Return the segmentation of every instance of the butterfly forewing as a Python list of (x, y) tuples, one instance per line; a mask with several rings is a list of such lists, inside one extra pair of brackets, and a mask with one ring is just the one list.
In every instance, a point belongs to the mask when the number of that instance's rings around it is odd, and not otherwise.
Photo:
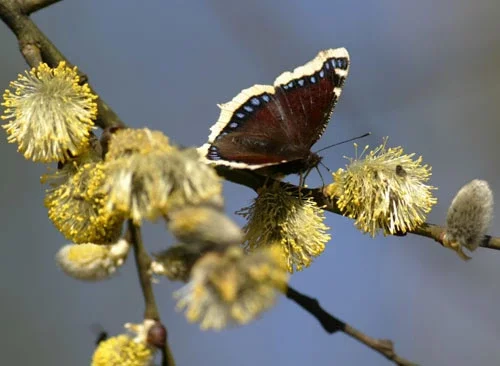
[[(276, 99), (279, 99), (281, 104), (286, 104), (286, 119), (287, 123), (284, 127), (288, 138), (295, 144), (304, 146), (309, 150), (314, 143), (320, 138), (328, 123), (334, 107), (340, 94), (345, 77), (339, 75), (337, 69), (332, 66), (332, 63), (339, 64), (336, 59), (328, 58), (323, 64), (322, 68), (311, 75), (305, 75), (297, 79), (291, 79), (288, 77), (283, 80), (289, 82), (276, 87)], [(345, 66), (347, 71), (348, 64), (346, 58)]]

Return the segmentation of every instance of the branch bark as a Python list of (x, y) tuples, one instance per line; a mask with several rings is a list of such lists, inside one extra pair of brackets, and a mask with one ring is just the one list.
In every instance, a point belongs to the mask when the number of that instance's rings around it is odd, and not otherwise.
[(149, 255), (146, 251), (143, 244), (140, 226), (136, 226), (130, 219), (128, 225), (129, 239), (132, 245), (134, 252), (136, 265), (139, 276), (139, 279), (145, 302), (145, 306), (144, 319), (151, 319), (159, 321), (160, 317), (157, 307), (150, 277), (148, 273), (150, 268), (151, 260)]
[[(230, 169), (219, 165), (216, 169), (218, 174), (225, 179), (234, 183), (242, 185), (252, 189), (256, 191), (266, 183), (271, 183), (275, 180), (271, 178), (267, 178), (251, 171), (245, 170)], [(325, 195), (322, 188), (302, 188), (300, 192), (304, 195), (311, 195), (317, 204), (326, 211), (337, 214), (342, 215), (341, 211), (338, 207), (335, 199), (331, 199)], [(426, 237), (434, 240), (443, 246), (442, 239), (446, 229), (445, 227), (430, 223), (424, 223), (419, 227), (407, 233)], [(500, 237), (493, 237), (489, 235), (485, 235), (479, 247), (491, 249), (500, 250)], [(279, 182), (283, 187), (295, 191), (298, 196), (299, 190), (297, 186), (283, 182)], [(400, 234), (394, 236), (405, 236), (406, 234)]]
[[(153, 290), (151, 279), (149, 272), (151, 261), (151, 259), (143, 244), (140, 226), (137, 226), (129, 219), (127, 237), (132, 245), (140, 284), (145, 304), (144, 319), (151, 319), (160, 321), (160, 317)], [(165, 347), (161, 350), (162, 354), (162, 365), (167, 366), (175, 366), (175, 362), (167, 339), (165, 342)]]
[(63, 0), (20, 0), (21, 6), (24, 14), (28, 15), (32, 13), (42, 9), (58, 2), (62, 1)]
[(294, 302), (308, 312), (317, 319), (325, 331), (330, 334), (340, 331), (353, 338), (382, 355), (397, 365), (402, 366), (416, 366), (416, 364), (399, 356), (395, 351), (393, 342), (391, 340), (374, 338), (369, 336), (337, 318), (326, 311), (321, 307), (317, 299), (305, 295), (291, 287), (289, 285), (286, 290), (286, 297)]

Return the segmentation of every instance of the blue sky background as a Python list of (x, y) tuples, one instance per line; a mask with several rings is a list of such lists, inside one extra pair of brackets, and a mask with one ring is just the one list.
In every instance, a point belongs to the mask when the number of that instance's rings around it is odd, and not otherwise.
[[(67, 57), (89, 75), (91, 84), (129, 126), (160, 129), (181, 145), (201, 145), (219, 114), (216, 104), (226, 102), (243, 89), (257, 83), (271, 83), (276, 76), (311, 59), (320, 49), (345, 46), (352, 56), (350, 74), (332, 120), (317, 148), (369, 131), (374, 134), (359, 144), (379, 145), (383, 136), (390, 136), (389, 143), (424, 156), (424, 161), (433, 166), (432, 184), (438, 186), (438, 204), (429, 217), (430, 222), (442, 224), (451, 199), (462, 185), (475, 178), (488, 180), (494, 193), (500, 192), (499, 155), (500, 40), (499, 3), (495, 0), (454, 0), (403, 2), (396, 0), (366, 1), (232, 1), (210, 0), (203, 2), (136, 0), (81, 1), (67, 0), (35, 15), (34, 20)], [(327, 224), (332, 227), (332, 239), (323, 255), (309, 268), (293, 276), (291, 285), (318, 298), (326, 309), (372, 336), (393, 339), (400, 355), (424, 365), (490, 365), (500, 363), (500, 320), (497, 309), (500, 299), (500, 252), (479, 249), (468, 264), (430, 240), (414, 236), (372, 239), (358, 232), (347, 218), (327, 214)], [(100, 324), (112, 334), (122, 332), (122, 323), (141, 321), (142, 299), (132, 261), (128, 262), (114, 279), (98, 284), (81, 283), (64, 276), (54, 263), (54, 253), (67, 241), (52, 227), (42, 203), (44, 189), (38, 182), (46, 168), (29, 163), (5, 139), (1, 142), (0, 217), (2, 221), (2, 252), (0, 259), (2, 361), (9, 365), (88, 365), (94, 344), (93, 324)], [(217, 333), (203, 332), (174, 310), (172, 292), (180, 286), (164, 281), (155, 288), (178, 365), (389, 365), (383, 357), (341, 334), (326, 335), (315, 320), (284, 298), (270, 311), (250, 325)], [(6, 87), (26, 67), (13, 35), (0, 23), (0, 86)], [(255, 194), (243, 187), (227, 183), (225, 193), (228, 213), (247, 205)], [(146, 225), (145, 240), (151, 250), (163, 248), (171, 242), (162, 225)], [(354, 151), (349, 143), (325, 152), (324, 162), (333, 169), (343, 166)], [(500, 219), (494, 218), (491, 233), (498, 236)], [(321, 180), (314, 175), (308, 184), (319, 185)]]

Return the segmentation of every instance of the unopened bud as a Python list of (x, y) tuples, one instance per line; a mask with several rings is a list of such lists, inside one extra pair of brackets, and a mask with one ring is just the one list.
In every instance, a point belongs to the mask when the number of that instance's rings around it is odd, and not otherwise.
[(461, 188), (453, 200), (448, 210), (446, 222), (446, 230), (443, 241), (445, 245), (454, 248), (457, 252), (461, 252), (461, 248), (464, 247), (473, 252), (480, 244), (484, 237), (492, 219), (493, 209), (493, 197), (492, 192), (487, 182), (482, 180), (473, 180)]

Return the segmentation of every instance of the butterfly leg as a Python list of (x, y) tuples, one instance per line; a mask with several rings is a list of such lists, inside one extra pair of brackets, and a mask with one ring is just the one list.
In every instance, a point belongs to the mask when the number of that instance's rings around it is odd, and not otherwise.
[(317, 171), (319, 175), (322, 182), (322, 190), (325, 186), (325, 182), (321, 173), (318, 167), (316, 166), (315, 168)]
[(308, 169), (304, 175), (301, 171), (299, 174), (300, 179), (299, 182), (299, 188), (298, 186), (299, 192), (299, 199), (302, 199), (301, 189), (305, 187), (305, 181), (312, 169)]
[(306, 178), (302, 172), (300, 172), (299, 175), (299, 181), (298, 192), (299, 200), (302, 200), (302, 195), (301, 191), (305, 184), (305, 178)]

